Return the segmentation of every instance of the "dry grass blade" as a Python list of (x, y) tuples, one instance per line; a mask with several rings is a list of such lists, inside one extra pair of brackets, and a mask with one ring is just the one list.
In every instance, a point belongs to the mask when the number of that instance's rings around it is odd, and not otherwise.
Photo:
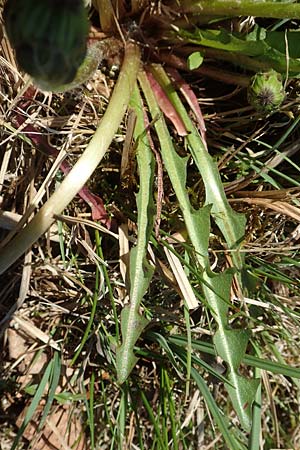
[[(200, 305), (194, 293), (191, 285), (186, 274), (182, 265), (178, 257), (168, 248), (164, 246), (164, 251), (166, 255), (172, 271), (180, 289), (182, 297), (186, 304), (189, 310), (194, 310)], [(170, 245), (171, 249), (172, 247), (171, 243)]]
[(48, 335), (44, 332), (38, 328), (32, 323), (27, 320), (24, 319), (18, 315), (15, 315), (13, 319), (14, 322), (20, 326), (33, 340), (37, 339), (43, 343), (50, 346), (51, 347), (56, 350), (60, 350), (60, 346)]
[(268, 198), (261, 198), (254, 197), (250, 198), (246, 198), (234, 199), (235, 202), (247, 203), (247, 204), (260, 206), (260, 207), (273, 210), (282, 215), (285, 215), (299, 222), (300, 222), (300, 208), (297, 207), (286, 202), (278, 201), (274, 201)]
[(119, 248), (120, 268), (120, 272), (124, 283), (126, 284), (128, 281), (127, 276), (128, 278), (129, 260), (129, 252), (130, 248), (129, 246), (128, 229), (128, 225), (126, 224), (121, 224), (119, 227)]

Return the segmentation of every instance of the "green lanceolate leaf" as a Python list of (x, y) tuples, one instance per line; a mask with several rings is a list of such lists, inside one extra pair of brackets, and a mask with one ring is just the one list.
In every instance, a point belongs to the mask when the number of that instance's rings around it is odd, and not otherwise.
[(133, 348), (143, 330), (148, 325), (148, 320), (140, 314), (140, 304), (145, 293), (148, 287), (153, 274), (153, 269), (147, 261), (146, 258), (147, 247), (154, 221), (154, 205), (152, 196), (153, 188), (154, 166), (154, 159), (145, 130), (143, 111), (140, 97), (137, 88), (136, 88), (131, 101), (131, 106), (135, 110), (137, 118), (134, 136), (137, 144), (137, 159), (139, 170), (140, 185), (137, 197), (138, 219), (138, 232), (137, 243), (130, 253), (130, 293), (129, 297), (130, 303), (122, 310), (121, 319), (122, 345), (117, 349), (117, 372), (118, 380), (121, 384), (126, 380), (137, 361)]
[(198, 30), (191, 32), (183, 30), (179, 30), (179, 35), (186, 41), (217, 50), (215, 56), (221, 59), (231, 60), (233, 62), (242, 66), (256, 71), (261, 70), (267, 70), (272, 68), (278, 72), (286, 75), (287, 71), (291, 77), (300, 77), (300, 33), (298, 30), (288, 31), (269, 31), (260, 27), (256, 27), (250, 34), (235, 33), (231, 33), (226, 30)]
[(243, 266), (243, 256), (238, 251), (244, 237), (246, 220), (245, 216), (234, 211), (230, 206), (225, 194), (222, 182), (217, 165), (205, 147), (199, 134), (193, 125), (188, 114), (164, 69), (154, 64), (152, 67), (154, 75), (164, 89), (180, 116), (188, 132), (186, 139), (188, 146), (199, 171), (202, 177), (205, 187), (206, 199), (205, 201), (206, 205), (211, 205), (211, 213), (213, 218), (223, 234), (229, 249), (234, 251), (232, 255), (236, 268), (241, 270)]
[[(230, 396), (233, 406), (239, 417), (241, 424), (245, 430), (249, 431), (251, 427), (251, 411), (252, 405), (259, 382), (259, 380), (253, 380), (240, 376), (239, 371), (239, 367), (244, 357), (250, 336), (249, 330), (237, 329), (233, 329), (228, 326), (228, 321), (227, 316), (229, 305), (230, 291), (232, 279), (232, 274), (228, 270), (224, 272), (210, 277), (205, 273), (203, 275), (204, 280), (207, 284), (202, 285), (205, 296), (211, 307), (213, 316), (218, 325), (218, 328), (213, 338), (217, 354), (227, 363), (227, 370), (226, 375), (230, 383), (225, 385)], [(209, 282), (211, 287), (208, 287)]]
[(214, 317), (218, 324), (218, 328), (213, 338), (217, 353), (227, 364), (227, 376), (230, 383), (225, 386), (229, 394), (234, 407), (240, 419), (241, 423), (246, 430), (250, 430), (251, 426), (251, 410), (256, 391), (259, 384), (259, 380), (253, 380), (240, 376), (239, 371), (239, 367), (245, 355), (250, 336), (250, 331), (242, 329), (233, 329), (228, 326), (227, 317), (229, 306), (222, 298), (230, 299), (231, 279), (231, 274), (227, 272), (216, 275), (214, 286), (216, 290), (216, 298), (219, 310), (219, 314)]
[(33, 0), (7, 0), (3, 14), (6, 32), (10, 41), (16, 52), (16, 58), (19, 66), (39, 83), (47, 83), (54, 87), (71, 82), (74, 78), (78, 68), (83, 61), (86, 53), (88, 31), (89, 27), (87, 13), (82, 0), (45, 0), (41, 1)]
[[(159, 139), (163, 161), (180, 205), (189, 237), (194, 247), (199, 269), (201, 273), (203, 293), (210, 309), (217, 324), (217, 330), (214, 341), (217, 353), (223, 358), (227, 365), (227, 376), (232, 386), (228, 391), (243, 428), (249, 431), (250, 425), (250, 411), (257, 385), (256, 380), (249, 380), (240, 376), (238, 372), (238, 368), (245, 353), (248, 340), (248, 334), (242, 330), (234, 330), (229, 328), (227, 315), (230, 302), (230, 291), (233, 272), (227, 271), (217, 274), (211, 272), (208, 262), (208, 241), (210, 229), (209, 210), (224, 235), (229, 248), (237, 248), (244, 235), (245, 218), (232, 211), (226, 198), (217, 168), (202, 142), (172, 86), (170, 81), (162, 68), (155, 66), (152, 72), (172, 101), (184, 122), (189, 133), (186, 139), (194, 159), (202, 176), (206, 189), (206, 206), (196, 211), (192, 208), (186, 190), (186, 160), (182, 159), (176, 152), (164, 120), (160, 113), (155, 97), (151, 89), (145, 74), (140, 74), (139, 79), (151, 113), (152, 117), (161, 117), (154, 123)], [(241, 270), (243, 266), (243, 260), (237, 251), (234, 259), (237, 269)], [(240, 342), (236, 340), (237, 335), (241, 338)]]

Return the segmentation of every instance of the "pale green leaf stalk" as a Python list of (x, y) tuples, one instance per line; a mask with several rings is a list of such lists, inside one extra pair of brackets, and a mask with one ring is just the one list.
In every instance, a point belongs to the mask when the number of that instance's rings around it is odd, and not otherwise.
[[(241, 377), (238, 372), (238, 368), (245, 353), (248, 337), (247, 331), (229, 329), (227, 315), (229, 306), (232, 277), (232, 272), (228, 271), (217, 274), (212, 273), (209, 264), (208, 246), (210, 229), (210, 208), (214, 211), (213, 216), (224, 233), (230, 247), (235, 247), (243, 236), (245, 219), (234, 214), (227, 203), (218, 171), (195, 129), (190, 124), (187, 128), (191, 135), (187, 136), (188, 143), (197, 164), (201, 162), (202, 166), (199, 168), (207, 190), (206, 206), (196, 211), (191, 205), (186, 189), (186, 160), (178, 155), (174, 147), (164, 119), (160, 111), (146, 75), (143, 73), (138, 76), (152, 117), (160, 117), (154, 124), (160, 143), (162, 157), (183, 214), (189, 237), (194, 247), (203, 282), (203, 290), (204, 294), (218, 327), (214, 340), (217, 352), (227, 364), (228, 369), (227, 376), (232, 386), (228, 390), (234, 407), (244, 429), (249, 430), (251, 425), (251, 407), (257, 387), (257, 382)], [(237, 266), (241, 270), (243, 261), (237, 252), (236, 260)], [(170, 93), (170, 79), (166, 85), (161, 84)], [(186, 121), (186, 115), (179, 110), (182, 119)], [(192, 135), (194, 140), (190, 141)]]
[(124, 59), (119, 76), (108, 106), (98, 128), (86, 149), (70, 172), (49, 199), (42, 207), (29, 223), (4, 247), (0, 250), (0, 274), (2, 273), (22, 255), (37, 239), (45, 233), (55, 220), (55, 216), (61, 213), (86, 182), (92, 174), (105, 154), (122, 120), (127, 108), (136, 79), (140, 64), (140, 53), (138, 47), (134, 44), (128, 44), (125, 49)]
[(137, 357), (134, 354), (133, 349), (135, 344), (143, 330), (147, 326), (148, 321), (140, 312), (140, 305), (143, 297), (148, 287), (153, 274), (153, 269), (146, 260), (147, 247), (154, 222), (154, 204), (152, 195), (153, 189), (154, 167), (154, 159), (145, 130), (143, 110), (137, 86), (131, 99), (131, 105), (135, 110), (137, 119), (134, 134), (135, 140), (137, 144), (136, 154), (139, 171), (139, 191), (136, 198), (137, 202), (138, 216), (137, 222), (138, 228), (137, 245), (130, 251), (130, 303), (122, 310), (121, 317), (122, 345), (117, 350), (116, 364), (117, 366), (117, 374), (119, 383), (123, 383), (127, 378), (137, 361)]

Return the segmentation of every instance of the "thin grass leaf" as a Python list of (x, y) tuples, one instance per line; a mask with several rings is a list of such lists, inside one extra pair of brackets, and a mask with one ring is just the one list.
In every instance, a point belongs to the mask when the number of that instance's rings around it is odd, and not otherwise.
[[(260, 447), (261, 437), (261, 429), (262, 407), (261, 384), (261, 381), (257, 390), (254, 403), (253, 404), (253, 412), (252, 427), (249, 439), (249, 450), (260, 450), (261, 446)], [(255, 370), (255, 377), (260, 380), (261, 377), (261, 370), (257, 368)], [(259, 355), (260, 353), (258, 346), (254, 344), (254, 348)]]
[(92, 372), (90, 381), (89, 400), (89, 408), (87, 409), (88, 415), (88, 421), (90, 433), (90, 446), (91, 450), (94, 450), (95, 446), (95, 434), (94, 409), (94, 401), (95, 381), (95, 374), (96, 373)]
[(101, 380), (101, 390), (103, 401), (103, 408), (105, 413), (104, 415), (104, 419), (107, 424), (107, 428), (108, 428), (112, 436), (114, 435), (115, 425), (113, 422), (113, 418), (111, 413), (109, 401), (109, 397), (107, 394), (107, 387), (103, 380)]
[(120, 402), (120, 406), (118, 412), (117, 420), (118, 426), (119, 438), (120, 448), (122, 444), (123, 445), (125, 438), (126, 433), (125, 433), (127, 409), (128, 409), (128, 400), (127, 387), (125, 384), (125, 388), (123, 388)]
[(20, 427), (13, 443), (11, 450), (15, 450), (16, 449), (23, 434), (27, 426), (30, 422), (43, 396), (45, 390), (50, 378), (51, 374), (53, 370), (53, 360), (51, 360), (48, 365), (45, 371), (34, 396), (26, 412), (23, 422)]
[(168, 424), (168, 402), (165, 383), (166, 372), (164, 368), (162, 366), (161, 370), (160, 379), (160, 392), (159, 401), (161, 412), (157, 415), (160, 419), (161, 428), (161, 432), (162, 438), (167, 445), (168, 445), (168, 431), (169, 433)]
[[(79, 346), (75, 353), (74, 357), (71, 361), (70, 366), (74, 365), (77, 359), (80, 355), (88, 339), (89, 339), (91, 330), (94, 323), (94, 320), (97, 308), (99, 292), (101, 280), (101, 267), (97, 263), (96, 267), (95, 282), (95, 287), (92, 302), (92, 306), (90, 315), (88, 323), (81, 341)], [(95, 230), (95, 234), (98, 252), (99, 254), (100, 242), (99, 234), (98, 230)]]
[[(281, 352), (272, 341), (273, 340), (266, 338), (268, 339), (265, 339), (266, 344), (269, 348), (276, 359), (277, 359), (278, 363), (279, 364), (283, 365), (284, 364), (284, 360), (282, 356)], [(298, 375), (297, 377), (293, 376), (295, 377), (291, 376), (291, 378), (299, 390), (300, 388), (300, 384), (299, 379), (300, 369), (294, 369), (297, 371)], [(256, 345), (256, 351), (258, 354), (258, 350)], [(293, 345), (293, 341), (292, 344), (290, 345)], [(291, 339), (293, 339), (292, 336)], [(289, 339), (287, 338), (286, 338), (287, 340)]]
[[(291, 367), (285, 364), (259, 358), (255, 356), (249, 355), (244, 355), (242, 363), (249, 366), (259, 368), (271, 372), (275, 374), (280, 374), (289, 377), (293, 378), (300, 379), (300, 369)], [(198, 340), (192, 340), (192, 345), (193, 349), (212, 355), (216, 356), (216, 350), (213, 344), (208, 342), (202, 342)], [(186, 336), (180, 335), (173, 335), (165, 339), (167, 342), (174, 343), (179, 346), (184, 346), (185, 348), (187, 344), (187, 340)]]
[(133, 386), (133, 390), (132, 391), (129, 385), (128, 388), (128, 394), (130, 398), (131, 402), (131, 408), (132, 408), (135, 415), (136, 425), (136, 429), (139, 446), (139, 450), (145, 450), (142, 430), (143, 424), (139, 423), (142, 418), (142, 417), (140, 413), (140, 409), (139, 398), (138, 400), (135, 394), (135, 392), (136, 386)]
[(130, 251), (130, 304), (123, 309), (121, 316), (122, 344), (117, 348), (116, 355), (116, 362), (118, 382), (122, 383), (126, 380), (138, 359), (134, 354), (133, 349), (135, 344), (143, 330), (147, 326), (148, 321), (145, 317), (141, 315), (139, 310), (142, 299), (149, 285), (154, 270), (146, 260), (147, 247), (154, 222), (154, 204), (152, 195), (153, 189), (154, 167), (154, 159), (145, 129), (142, 103), (136, 86), (131, 101), (131, 106), (135, 109), (137, 117), (134, 135), (137, 145), (137, 159), (139, 170), (139, 178), (140, 182), (139, 191), (136, 198), (137, 202), (138, 216), (137, 222), (138, 228), (137, 245)]
[[(176, 358), (178, 354), (182, 356), (185, 354), (185, 359), (189, 365), (188, 356), (187, 352), (181, 354), (180, 346), (176, 344), (169, 344), (171, 337), (167, 338), (156, 332), (148, 332), (147, 335), (148, 338), (157, 342), (158, 342), (161, 347), (165, 352), (171, 362), (179, 377), (180, 378), (184, 377), (179, 366)], [(198, 365), (204, 369), (208, 373), (215, 377), (224, 383), (228, 383), (228, 380), (218, 372), (210, 365), (200, 358), (193, 353), (191, 355), (191, 362)], [(185, 342), (188, 342), (185, 336)]]
[[(109, 296), (113, 312), (114, 321), (115, 329), (115, 336), (116, 342), (119, 342), (119, 337), (120, 333), (119, 328), (119, 323), (117, 311), (116, 302), (114, 297), (113, 290), (111, 282), (108, 271), (105, 264), (102, 266), (102, 270), (106, 286), (108, 290), (108, 296)], [(103, 261), (104, 260), (103, 249), (102, 251), (101, 240), (100, 235), (98, 230), (95, 230), (95, 237), (97, 248), (97, 253), (100, 257)]]
[[(226, 442), (230, 450), (246, 450), (246, 447), (242, 443), (238, 441), (234, 434), (234, 430), (229, 428), (228, 419), (222, 414), (217, 405), (215, 400), (212, 395), (205, 381), (193, 366), (191, 369), (191, 374), (199, 389), (202, 394), (211, 414), (213, 415), (214, 419)], [(184, 358), (180, 358), (183, 365), (186, 365)]]
[(45, 405), (43, 411), (42, 417), (41, 417), (38, 429), (39, 432), (41, 430), (46, 420), (52, 405), (53, 401), (55, 397), (55, 393), (60, 379), (61, 369), (61, 363), (60, 356), (58, 352), (55, 352), (53, 357), (52, 364), (52, 368), (49, 385), (49, 391), (46, 404)]
[(70, 366), (73, 366), (80, 355), (82, 351), (82, 350), (86, 343), (90, 335), (90, 332), (92, 328), (93, 322), (94, 324), (94, 319), (96, 312), (97, 306), (98, 294), (97, 292), (93, 294), (93, 299), (91, 311), (88, 323), (86, 328), (82, 339), (78, 348), (75, 353), (75, 354), (70, 363)]
[[(260, 447), (261, 437), (261, 423), (262, 409), (261, 405), (262, 401), (261, 390), (261, 382), (258, 387), (253, 405), (252, 424), (251, 434), (249, 440), (249, 450), (260, 450), (261, 446)], [(259, 368), (255, 372), (255, 377), (259, 379), (260, 373)]]
[(184, 310), (184, 315), (186, 326), (186, 332), (188, 345), (187, 346), (187, 369), (186, 390), (186, 400), (189, 396), (190, 382), (191, 374), (192, 354), (192, 350), (191, 339), (192, 341), (191, 332), (191, 327), (189, 311), (185, 301)]
[(176, 408), (170, 384), (170, 379), (167, 371), (165, 369), (164, 373), (165, 377), (165, 386), (167, 394), (168, 402), (168, 408), (171, 426), (171, 431), (173, 442), (173, 446), (174, 450), (178, 450), (179, 448), (179, 443), (176, 429), (177, 425), (176, 414)]
[(169, 445), (165, 445), (162, 438), (161, 431), (159, 427), (158, 422), (156, 418), (153, 410), (144, 392), (141, 389), (140, 393), (141, 399), (144, 405), (154, 429), (155, 436), (160, 446), (159, 448), (162, 450), (167, 450)]

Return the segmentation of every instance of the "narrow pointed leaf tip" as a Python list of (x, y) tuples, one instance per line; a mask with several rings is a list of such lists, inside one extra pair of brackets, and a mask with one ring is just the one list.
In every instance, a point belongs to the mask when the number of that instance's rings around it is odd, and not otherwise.
[(121, 346), (117, 348), (116, 355), (116, 364), (118, 381), (121, 385), (125, 382), (138, 360), (134, 353), (133, 348), (145, 327), (148, 325), (149, 321), (137, 312), (133, 313), (129, 305), (126, 305), (122, 311), (121, 316), (121, 331), (123, 339), (123, 342)]

